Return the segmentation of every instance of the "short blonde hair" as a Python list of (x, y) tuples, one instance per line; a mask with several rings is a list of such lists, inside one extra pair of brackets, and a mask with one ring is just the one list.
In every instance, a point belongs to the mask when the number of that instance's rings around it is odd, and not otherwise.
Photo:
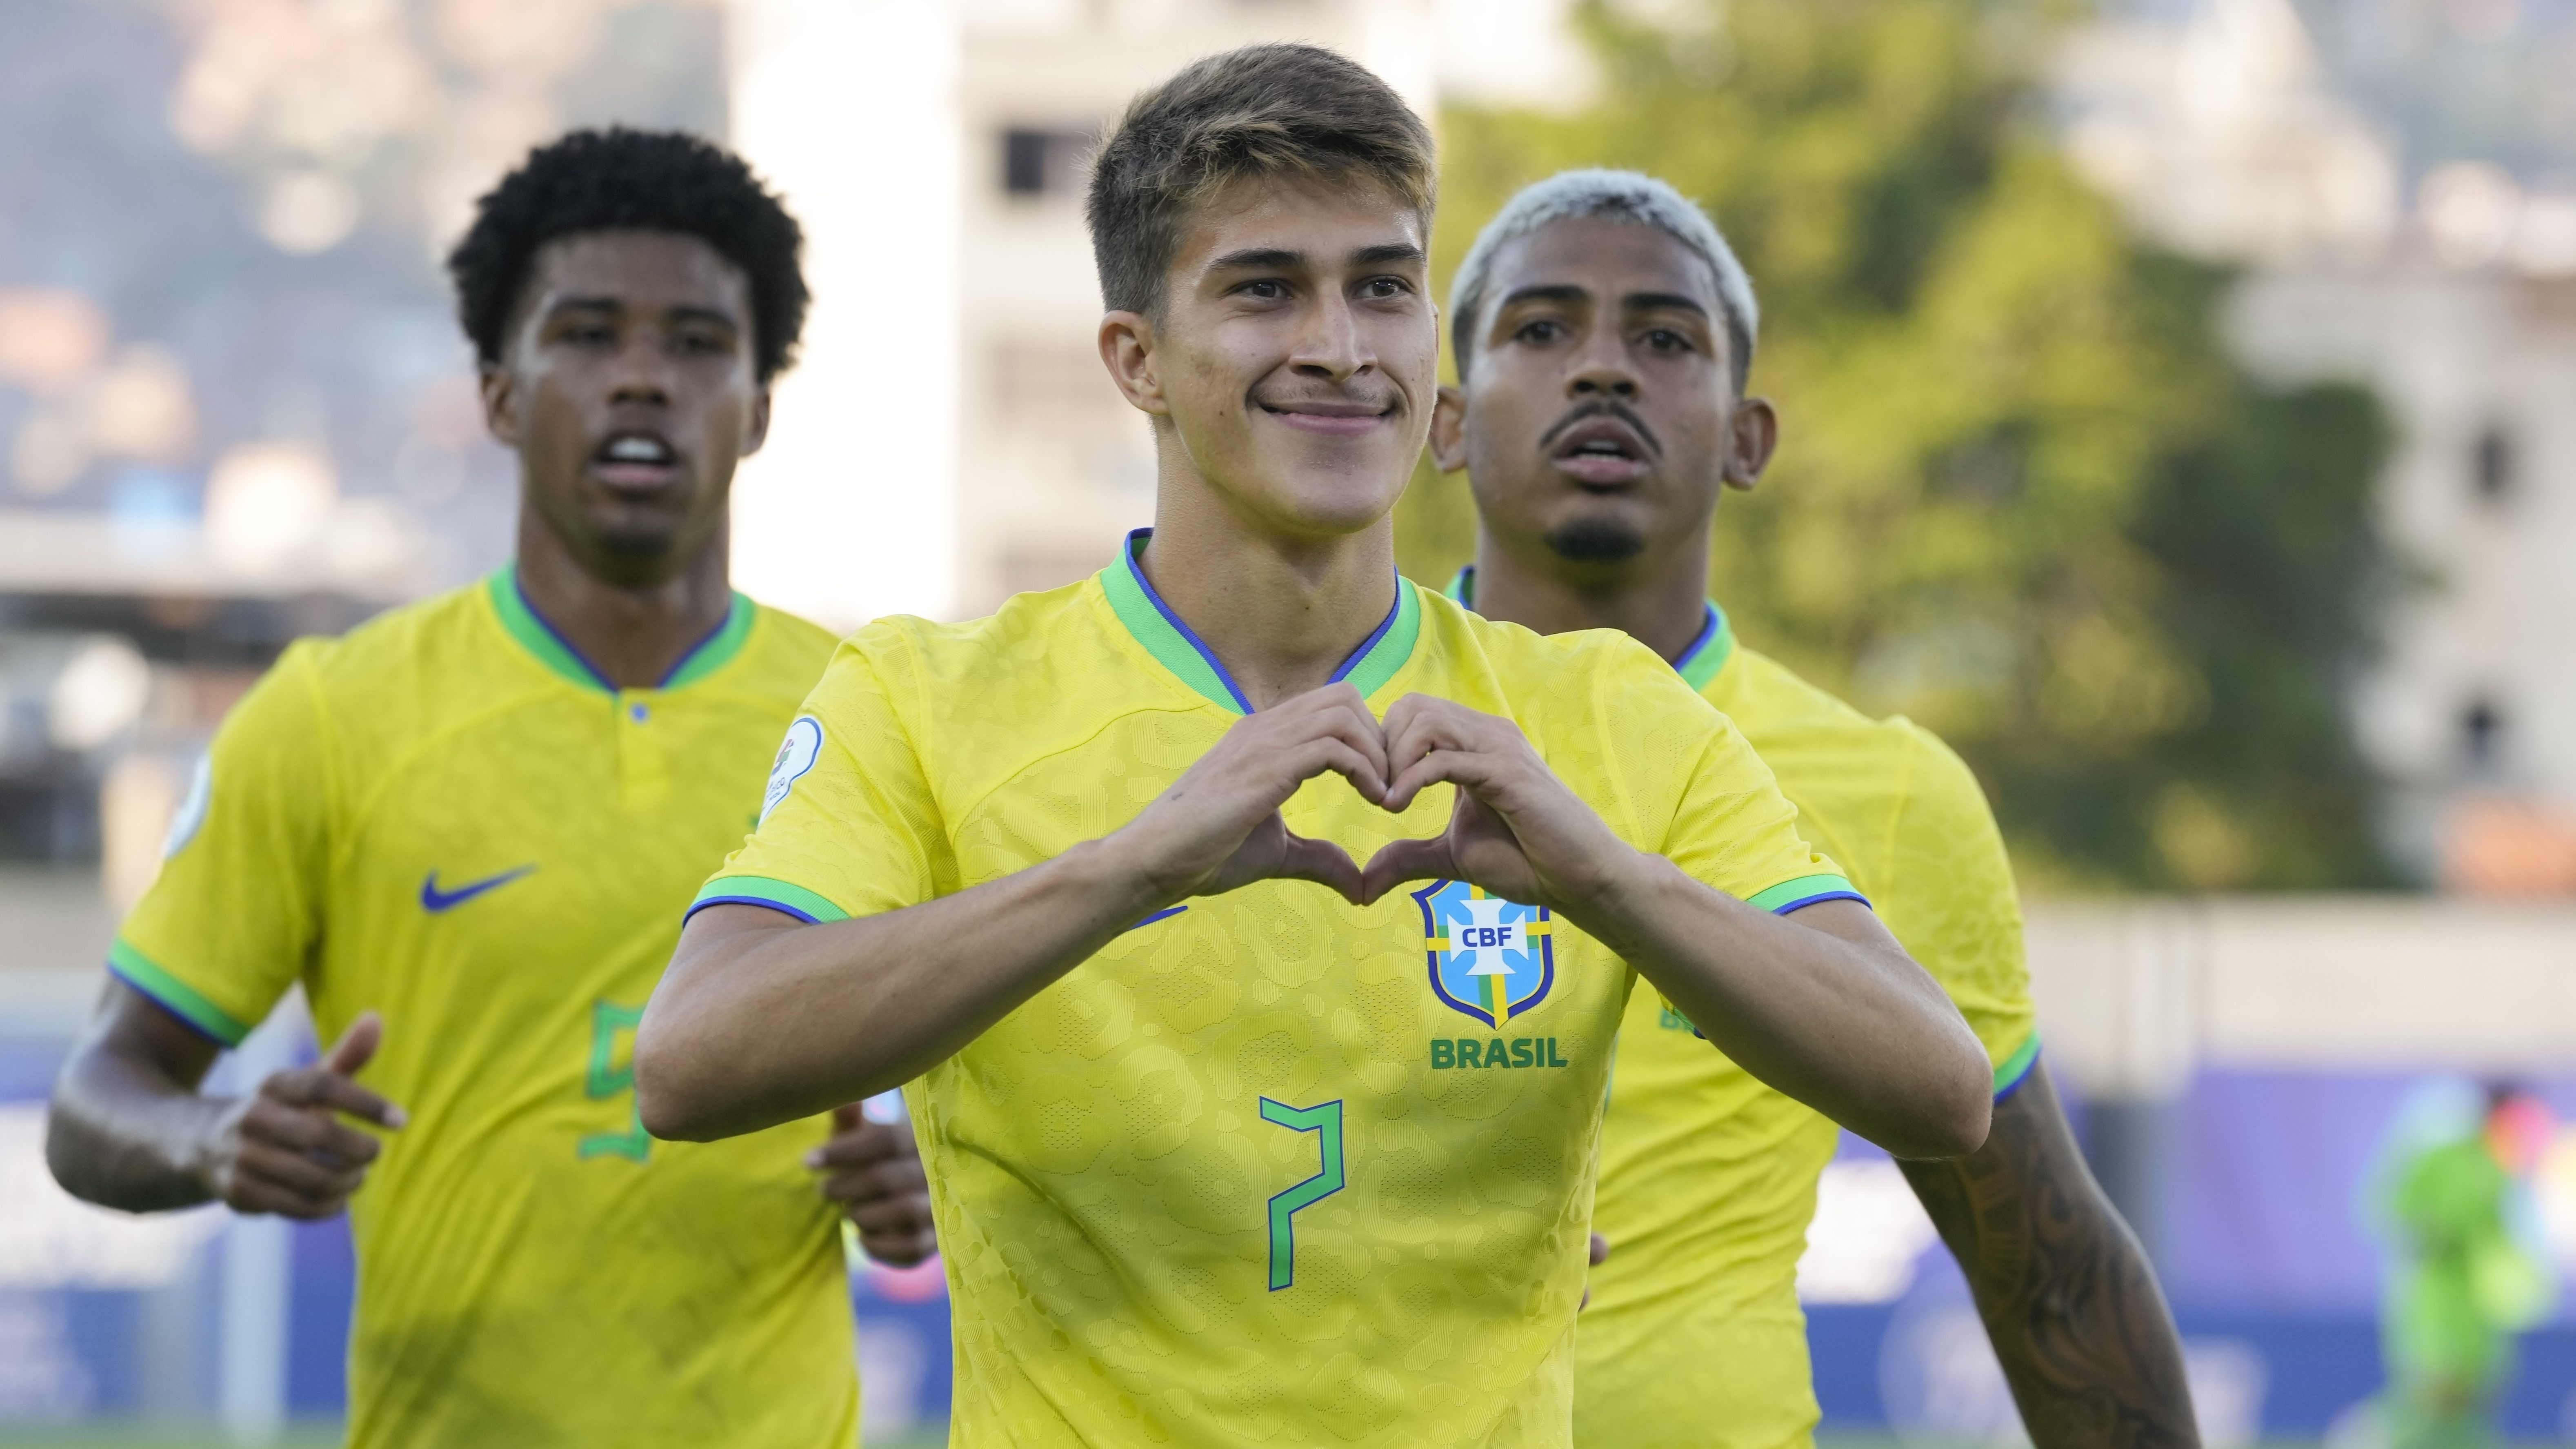
[(1166, 278), (1193, 208), (1222, 187), (1245, 176), (1316, 176), (1375, 185), (1420, 215), (1427, 235), (1436, 195), (1435, 146), (1427, 126), (1380, 77), (1334, 51), (1307, 44), (1262, 44), (1203, 59), (1133, 100), (1095, 156), (1086, 208), (1105, 307), (1155, 316), (1163, 303)]

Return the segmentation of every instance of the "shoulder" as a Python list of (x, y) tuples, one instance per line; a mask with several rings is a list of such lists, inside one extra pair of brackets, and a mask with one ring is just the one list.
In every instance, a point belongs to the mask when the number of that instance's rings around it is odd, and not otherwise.
[(1811, 682), (1769, 656), (1741, 647), (1710, 685), (1705, 695), (1775, 767), (1791, 795), (1824, 776), (1880, 795), (1915, 794), (1932, 788), (1953, 796), (1961, 788), (1982, 799), (1972, 772), (1935, 734), (1900, 715), (1876, 718)]
[(1439, 670), (1460, 685), (1483, 690), (1526, 726), (1533, 721), (1598, 724), (1627, 705), (1641, 706), (1657, 717), (1671, 712), (1699, 720), (1711, 712), (1663, 659), (1622, 631), (1603, 629), (1543, 635), (1518, 625), (1486, 619), (1429, 589), (1417, 586), (1422, 606), (1422, 648)]
[(453, 682), (467, 677), (466, 658), (488, 658), (496, 638), (482, 579), (376, 615), (339, 636), (306, 636), (289, 645), (263, 682), (264, 689), (296, 686), (309, 691), (316, 705), (333, 714), (371, 715), (400, 709), (399, 695), (441, 682)]
[(779, 700), (791, 708), (805, 697), (823, 675), (841, 639), (823, 627), (790, 612), (753, 601), (748, 605), (754, 612), (750, 635), (745, 641), (734, 686)]
[(1098, 705), (1130, 696), (1137, 672), (1120, 668), (1117, 631), (1103, 627), (1107, 606), (1095, 579), (1048, 591), (1015, 595), (988, 617), (943, 623), (911, 615), (886, 616), (871, 622), (840, 642), (817, 690), (817, 700), (829, 701), (853, 690), (871, 690), (884, 696), (896, 712), (936, 730), (950, 723), (984, 732), (1096, 713)]

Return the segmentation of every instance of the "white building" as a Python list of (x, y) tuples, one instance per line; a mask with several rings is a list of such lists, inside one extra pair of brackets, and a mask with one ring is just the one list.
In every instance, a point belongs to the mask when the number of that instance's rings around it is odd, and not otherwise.
[(2361, 747), (2396, 787), (2388, 830), (2402, 858), (2458, 887), (2511, 894), (2576, 894), (2576, 591), (2576, 196), (2528, 193), (2507, 172), (2479, 162), (2442, 165), (2422, 178), (2408, 207), (2392, 143), (2334, 95), (2290, 0), (2200, 0), (2185, 25), (2121, 22), (2096, 26), (2069, 45), (2059, 76), (2071, 155), (2146, 227), (2180, 249), (2246, 265), (2228, 320), (2236, 353), (2260, 375), (2282, 383), (2345, 378), (2370, 385), (2390, 410), (2398, 439), (2378, 500), (2383, 532), (2419, 579), (2393, 607), (2385, 654), (2354, 694)]

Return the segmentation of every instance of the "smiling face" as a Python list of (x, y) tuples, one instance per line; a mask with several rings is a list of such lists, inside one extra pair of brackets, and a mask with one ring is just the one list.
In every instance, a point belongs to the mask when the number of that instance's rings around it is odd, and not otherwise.
[(755, 369), (748, 281), (739, 270), (699, 238), (662, 232), (610, 231), (559, 237), (535, 254), (497, 366), (486, 369), (481, 383), (491, 431), (519, 454), (525, 500), (587, 572), (607, 583), (637, 587), (668, 580), (721, 537), (736, 462), (757, 449), (765, 435), (770, 401)]
[(1500, 248), (1494, 257), (1464, 389), (1444, 389), (1433, 444), (1443, 469), (1467, 468), (1483, 528), (1495, 544), (1553, 575), (1609, 583), (1703, 546), (1721, 486), (1751, 487), (1769, 457), (1777, 428), (1768, 402), (1734, 396), (1723, 308), (1714, 271), (1695, 251), (1659, 228), (1621, 220), (1584, 218), (1555, 221)]
[(1423, 445), (1436, 385), (1437, 317), (1427, 297), (1423, 217), (1372, 187), (1265, 178), (1236, 182), (1196, 210), (1174, 260), (1160, 317), (1112, 311), (1101, 325), (1102, 356), (1131, 402), (1154, 417), (1167, 503), (1174, 487), (1200, 484), (1259, 530), (1285, 538), (1322, 539), (1365, 530), (1389, 514)]

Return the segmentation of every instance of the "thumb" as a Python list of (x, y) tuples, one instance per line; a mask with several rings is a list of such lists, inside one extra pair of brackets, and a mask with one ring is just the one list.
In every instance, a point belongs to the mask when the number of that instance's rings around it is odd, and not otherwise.
[(1456, 878), (1447, 836), (1401, 839), (1386, 844), (1364, 866), (1360, 904), (1372, 904), (1396, 887), (1411, 881)]
[(832, 1133), (837, 1136), (859, 1130), (865, 1123), (864, 1104), (854, 1102), (833, 1108), (830, 1114)]
[(324, 1056), (321, 1064), (323, 1069), (335, 1075), (351, 1077), (368, 1063), (380, 1045), (383, 1027), (380, 1015), (371, 1009), (359, 1015)]

